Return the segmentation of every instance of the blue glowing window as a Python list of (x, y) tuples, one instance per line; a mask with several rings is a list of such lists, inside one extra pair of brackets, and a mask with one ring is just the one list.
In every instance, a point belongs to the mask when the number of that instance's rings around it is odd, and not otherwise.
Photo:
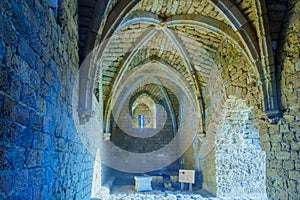
[(57, 7), (58, 3), (57, 1), (59, 0), (52, 0), (53, 4)]
[(140, 128), (144, 128), (144, 115), (141, 115), (140, 113), (139, 118), (139, 126)]

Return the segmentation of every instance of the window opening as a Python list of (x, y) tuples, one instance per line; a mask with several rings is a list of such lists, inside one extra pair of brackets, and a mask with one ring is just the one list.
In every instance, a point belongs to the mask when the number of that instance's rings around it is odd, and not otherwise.
[(139, 126), (140, 128), (144, 128), (144, 115), (140, 114), (138, 115), (139, 117)]

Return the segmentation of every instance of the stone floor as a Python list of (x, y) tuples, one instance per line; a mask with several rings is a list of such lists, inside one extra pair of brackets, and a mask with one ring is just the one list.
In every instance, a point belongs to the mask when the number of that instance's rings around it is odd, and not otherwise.
[(219, 200), (219, 198), (211, 197), (203, 197), (202, 195), (198, 194), (182, 194), (178, 193), (158, 192), (152, 192), (150, 193), (142, 193), (122, 194), (116, 194), (110, 195), (110, 196), (109, 200), (209, 200), (207, 199), (214, 200)]
[(116, 187), (112, 190), (112, 194), (110, 195), (109, 200), (209, 200), (219, 200), (219, 198), (213, 197), (212, 197), (204, 191), (184, 192), (186, 191), (161, 191), (155, 190), (147, 192), (134, 192), (134, 187), (132, 186), (124, 186), (120, 187)]
[(142, 194), (141, 193), (125, 194), (115, 194), (110, 196), (109, 200), (202, 200), (213, 199), (217, 199), (219, 198), (209, 197), (211, 198), (202, 197), (201, 195), (197, 194), (190, 194), (192, 195), (186, 194), (170, 194), (163, 192), (161, 193)]
[(166, 191), (154, 190), (146, 192), (135, 192), (134, 187), (135, 186), (131, 186), (127, 185), (128, 186), (114, 186), (111, 192), (111, 194), (109, 194), (109, 189), (107, 188), (98, 195), (95, 196), (98, 196), (92, 199), (95, 200), (265, 200), (268, 198), (218, 198), (213, 196), (207, 192), (203, 190), (197, 190), (192, 192), (184, 191)]

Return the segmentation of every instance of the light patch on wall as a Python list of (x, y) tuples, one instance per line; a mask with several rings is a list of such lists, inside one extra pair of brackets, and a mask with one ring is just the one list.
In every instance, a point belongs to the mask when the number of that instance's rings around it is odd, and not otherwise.
[(300, 71), (300, 58), (295, 64), (295, 68), (296, 72)]

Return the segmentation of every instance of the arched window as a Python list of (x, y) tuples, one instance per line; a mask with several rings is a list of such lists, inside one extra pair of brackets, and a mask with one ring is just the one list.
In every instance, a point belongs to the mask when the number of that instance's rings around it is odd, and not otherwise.
[(152, 98), (147, 95), (141, 95), (136, 99), (132, 105), (131, 111), (132, 109), (133, 128), (156, 128), (156, 105)]

